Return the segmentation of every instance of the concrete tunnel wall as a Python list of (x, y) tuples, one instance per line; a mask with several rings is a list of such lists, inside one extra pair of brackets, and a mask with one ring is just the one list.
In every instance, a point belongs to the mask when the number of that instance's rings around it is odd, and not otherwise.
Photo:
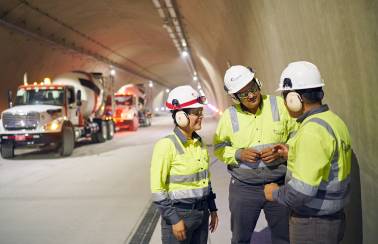
[[(378, 70), (378, 0), (264, 0), (248, 1), (193, 0), (189, 1), (176, 1), (188, 38), (192, 53), (200, 75), (206, 79), (207, 84), (220, 109), (230, 105), (224, 94), (222, 79), (228, 63), (251, 65), (256, 69), (257, 75), (264, 83), (263, 92), (272, 94), (276, 88), (281, 71), (289, 62), (297, 60), (307, 60), (317, 64), (325, 80), (326, 103), (330, 105), (331, 109), (342, 117), (350, 129), (355, 154), (352, 171), (353, 179), (351, 202), (347, 209), (347, 230), (344, 244), (360, 244), (363, 232), (364, 243), (378, 243), (375, 231), (378, 221), (377, 205), (378, 201), (378, 188), (375, 182), (378, 176), (375, 148), (377, 143), (377, 112)], [(6, 109), (6, 89), (14, 90), (22, 81), (23, 72), (28, 71), (30, 80), (40, 79), (48, 75), (54, 75), (72, 69), (96, 70), (106, 73), (110, 67), (90, 59), (86, 59), (61, 49), (48, 46), (16, 32), (10, 32), (0, 25), (1, 54), (0, 59), (2, 73), (0, 80), (0, 110)], [(14, 81), (14, 77), (19, 77), (19, 81)]]
[[(289, 62), (299, 60), (307, 60), (316, 64), (320, 70), (325, 81), (325, 101), (331, 109), (343, 118), (351, 132), (354, 155), (352, 174), (352, 198), (347, 210), (347, 229), (344, 243), (357, 244), (361, 242), (363, 232), (363, 243), (377, 243), (376, 227), (378, 222), (377, 204), (378, 200), (378, 189), (376, 181), (378, 177), (376, 146), (378, 142), (377, 135), (377, 120), (378, 64), (378, 1), (364, 0), (303, 1), (299, 0), (279, 1), (275, 0), (257, 1), (201, 1), (180, 1), (179, 7), (198, 57), (196, 61), (199, 65), (204, 57), (215, 66), (221, 78), (227, 67), (226, 63), (252, 65), (257, 71), (257, 75), (264, 83), (263, 91), (272, 94), (277, 87), (280, 74)], [(222, 92), (222, 79), (216, 82), (216, 92)]]

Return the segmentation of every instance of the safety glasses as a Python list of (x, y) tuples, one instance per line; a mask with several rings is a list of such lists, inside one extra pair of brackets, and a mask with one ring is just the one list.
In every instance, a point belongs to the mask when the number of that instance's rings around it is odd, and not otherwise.
[(187, 108), (187, 113), (191, 115), (194, 115), (198, 117), (203, 116), (203, 109), (201, 108), (189, 108), (188, 110)]
[[(240, 92), (236, 93), (237, 97), (241, 99), (244, 99), (248, 97), (250, 93), (254, 94), (258, 92), (259, 90), (259, 88), (257, 84), (255, 83), (257, 82), (253, 82), (251, 87), (246, 91), (244, 92)], [(254, 81), (253, 79), (252, 81)]]

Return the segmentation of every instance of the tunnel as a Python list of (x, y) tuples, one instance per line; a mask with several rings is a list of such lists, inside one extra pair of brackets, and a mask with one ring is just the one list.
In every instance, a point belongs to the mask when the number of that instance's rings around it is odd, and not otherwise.
[[(352, 142), (351, 197), (346, 208), (346, 230), (342, 244), (378, 244), (376, 229), (378, 222), (378, 188), (374, 183), (378, 176), (376, 157), (378, 98), (374, 94), (378, 89), (378, 0), (319, 0), (315, 1), (287, 0), (111, 0), (1, 0), (0, 5), (0, 107), (2, 123), (7, 119), (5, 115), (9, 107), (18, 108), (14, 98), (27, 91), (28, 86), (43, 88), (66, 74), (75, 74), (83, 86), (96, 91), (96, 104), (87, 104), (84, 92), (78, 95), (59, 83), (54, 89), (61, 89), (81, 106), (89, 106), (113, 110), (116, 117), (116, 106), (128, 103), (130, 94), (124, 86), (134, 86), (139, 95), (133, 95), (134, 110), (120, 110), (120, 116), (140, 116), (131, 125), (121, 121), (123, 127), (117, 127), (117, 122), (94, 123), (92, 131), (108, 125), (108, 135), (99, 135), (94, 144), (84, 140), (72, 145), (73, 154), (65, 152), (57, 153), (51, 148), (15, 150), (11, 158), (0, 158), (0, 243), (160, 243), (159, 214), (151, 203), (150, 180), (150, 162), (155, 142), (172, 132), (174, 125), (165, 103), (169, 92), (177, 86), (189, 85), (207, 97), (208, 105), (204, 109), (203, 129), (199, 132), (211, 152), (214, 147), (212, 139), (220, 116), (233, 102), (225, 91), (223, 82), (225, 71), (232, 65), (252, 66), (262, 84), (261, 93), (280, 96), (277, 89), (282, 71), (290, 62), (304, 60), (316, 64), (324, 80), (325, 103), (343, 119), (349, 130)], [(229, 175), (225, 166), (210, 153), (213, 187), (217, 193), (220, 223), (217, 232), (209, 235), (209, 243), (230, 243), (231, 234), (228, 204), (228, 189)], [(251, 243), (271, 243), (266, 222), (261, 215)], [(89, 79), (99, 80), (104, 89), (97, 90), (84, 82)], [(116, 95), (114, 102), (99, 107), (106, 94)], [(51, 115), (61, 109), (47, 111)]]

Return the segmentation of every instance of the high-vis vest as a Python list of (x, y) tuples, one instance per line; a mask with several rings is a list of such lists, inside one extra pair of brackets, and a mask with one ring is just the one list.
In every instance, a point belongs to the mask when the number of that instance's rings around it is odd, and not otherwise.
[(289, 137), (290, 133), (295, 131), (297, 124), (295, 120), (290, 117), (285, 107), (283, 99), (280, 97), (262, 95), (262, 105), (255, 114), (249, 113), (243, 110), (240, 105), (236, 105), (232, 106), (226, 110), (220, 119), (214, 139), (215, 150), (215, 154), (217, 158), (227, 164), (230, 172), (232, 176), (244, 182), (254, 184), (261, 184), (275, 181), (283, 177), (286, 171), (286, 166), (282, 164), (285, 160), (279, 159), (274, 162), (267, 164), (260, 160), (255, 163), (242, 162), (238, 160), (237, 155), (239, 149), (248, 148), (252, 147), (259, 151), (278, 143), (285, 143)]
[(306, 201), (303, 206), (295, 207), (294, 210), (300, 213), (314, 215), (322, 215), (335, 213), (343, 208), (348, 197), (349, 190), (351, 163), (351, 141), (348, 129), (341, 119), (327, 108), (325, 112), (316, 113), (305, 118), (294, 136), (288, 142), (289, 146), (287, 179), (290, 191), (295, 191), (308, 196), (312, 197), (310, 201)]
[(169, 198), (173, 202), (179, 202), (190, 203), (208, 196), (210, 191), (209, 180), (209, 158), (207, 149), (202, 143), (200, 139), (196, 138), (192, 140), (180, 139), (176, 133), (158, 141), (154, 148), (151, 165), (151, 188), (153, 201), (158, 202)]

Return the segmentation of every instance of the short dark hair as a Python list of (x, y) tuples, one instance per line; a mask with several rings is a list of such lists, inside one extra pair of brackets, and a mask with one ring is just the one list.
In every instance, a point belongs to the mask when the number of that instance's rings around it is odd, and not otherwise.
[(316, 88), (312, 88), (300, 90), (297, 90), (297, 91), (307, 103), (316, 103), (321, 102), (324, 96), (324, 92), (321, 86)]

